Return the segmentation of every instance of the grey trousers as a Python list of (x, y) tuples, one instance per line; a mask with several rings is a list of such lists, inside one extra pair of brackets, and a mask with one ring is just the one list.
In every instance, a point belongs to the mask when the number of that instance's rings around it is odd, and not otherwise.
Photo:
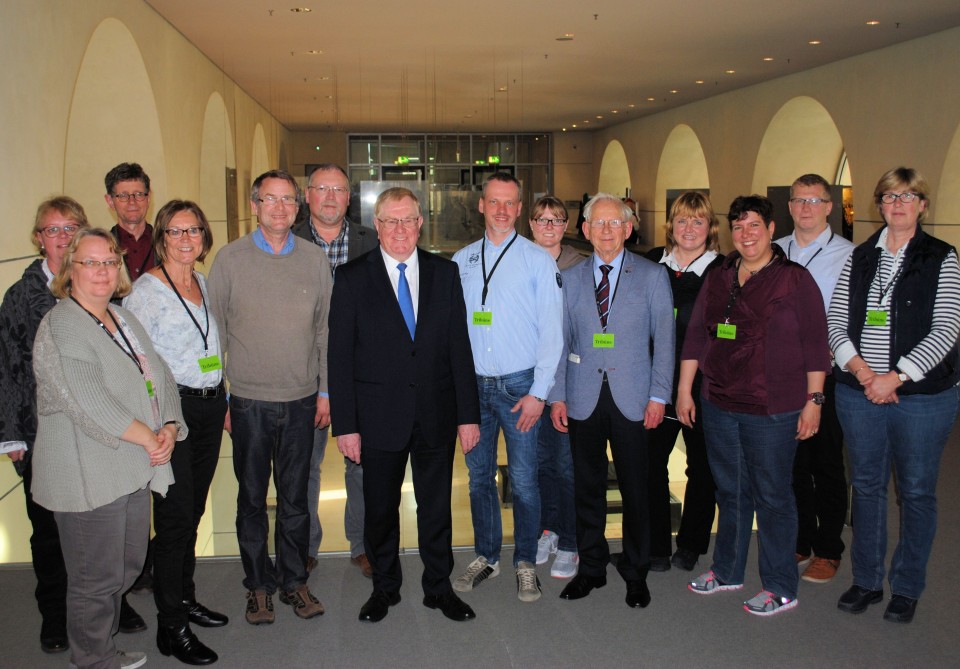
[[(365, 552), (363, 527), (364, 519), (363, 476), (363, 468), (344, 457), (345, 467), (344, 475), (346, 498), (344, 513), (344, 523), (345, 535), (350, 545), (351, 557), (356, 557)], [(310, 465), (307, 500), (310, 520), (310, 537), (307, 553), (309, 557), (317, 557), (322, 540), (323, 531), (318, 512), (322, 463), (324, 459), (329, 432), (329, 428), (315, 429)]]
[(150, 492), (145, 488), (89, 512), (55, 512), (68, 577), (67, 598), (67, 633), (70, 646), (72, 664), (81, 669), (118, 669), (119, 663), (113, 637), (117, 632), (122, 594), (130, 588), (142, 569), (147, 551), (150, 517)]

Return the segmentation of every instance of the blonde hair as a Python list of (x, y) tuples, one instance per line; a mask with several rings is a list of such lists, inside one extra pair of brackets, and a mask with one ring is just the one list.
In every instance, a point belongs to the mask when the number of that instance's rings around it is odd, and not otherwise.
[(704, 218), (708, 221), (708, 233), (706, 241), (706, 249), (715, 252), (719, 252), (719, 221), (716, 216), (709, 198), (703, 193), (696, 191), (687, 191), (680, 195), (672, 204), (665, 226), (666, 236), (665, 252), (670, 253), (676, 244), (673, 232), (675, 219), (681, 216)]
[(111, 252), (121, 261), (118, 270), (118, 284), (113, 297), (124, 297), (130, 293), (132, 284), (129, 274), (123, 261), (123, 251), (115, 237), (109, 232), (100, 228), (85, 228), (78, 231), (74, 236), (64, 256), (61, 266), (50, 287), (51, 291), (56, 298), (63, 299), (69, 297), (71, 293), (72, 283), (73, 259), (80, 242), (85, 238), (94, 237), (102, 239), (107, 242)]

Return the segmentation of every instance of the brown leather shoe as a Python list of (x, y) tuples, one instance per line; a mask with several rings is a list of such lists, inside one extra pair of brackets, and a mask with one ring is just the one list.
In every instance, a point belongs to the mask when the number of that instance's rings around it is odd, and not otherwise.
[(368, 578), (372, 578), (373, 572), (372, 567), (365, 553), (363, 553), (355, 557), (350, 558), (351, 563), (360, 567), (363, 575)]
[(247, 603), (245, 617), (247, 622), (252, 625), (271, 624), (275, 621), (275, 616), (272, 599), (271, 595), (261, 588), (254, 591), (248, 591), (246, 595)]
[(303, 619), (309, 619), (322, 614), (326, 611), (323, 606), (315, 596), (311, 594), (307, 585), (303, 584), (298, 586), (291, 592), (287, 592), (281, 591), (279, 598), (282, 603), (293, 607), (295, 615)]

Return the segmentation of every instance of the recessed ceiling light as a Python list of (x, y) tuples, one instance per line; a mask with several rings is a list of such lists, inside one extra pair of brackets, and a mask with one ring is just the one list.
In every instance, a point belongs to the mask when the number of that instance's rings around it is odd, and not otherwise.
[(294, 7), (296, 8), (291, 8), (289, 11), (293, 13), (308, 13), (312, 12), (312, 8), (302, 7)]
[(568, 129), (564, 127), (563, 129), (562, 127), (562, 132), (566, 132), (567, 130)]
[(655, 99), (654, 97), (648, 97), (647, 100), (648, 101), (652, 102), (656, 100)]
[(774, 61), (774, 58), (771, 56), (767, 56), (762, 59), (765, 62), (770, 62)]
[(612, 115), (613, 114), (617, 114), (618, 112), (618, 110), (611, 110)]
[(331, 77), (327, 76), (322, 76), (314, 78), (319, 81), (327, 81), (331, 79)]
[(671, 94), (675, 94), (679, 92), (677, 89), (672, 89), (669, 91)]
[(704, 80), (696, 80), (694, 83), (698, 85), (700, 85), (704, 84)]
[(635, 104), (629, 104), (628, 107), (631, 108), (635, 108)]
[(572, 33), (565, 33), (565, 34), (561, 36), (556, 38), (556, 41), (573, 41), (575, 35)]
[(325, 99), (332, 100), (333, 100), (335, 96), (329, 95), (325, 97), (327, 98)]
[(871, 20), (866, 22), (866, 25), (871, 26), (875, 26), (880, 24), (881, 23), (877, 20)]
[(575, 128), (577, 127), (577, 124), (571, 124), (573, 125), (570, 127)]
[(810, 45), (820, 45), (822, 41), (818, 40), (811, 40), (807, 42)]
[(305, 52), (306, 54), (311, 55), (322, 55), (324, 51), (317, 49), (313, 49)]
[(596, 119), (603, 119), (603, 116), (601, 115), (596, 115)]
[(735, 74), (735, 70), (731, 69), (727, 69), (729, 70), (725, 70), (725, 73), (730, 75)]
[(508, 88), (507, 86), (500, 86), (499, 88), (498, 86), (497, 92), (507, 92)]
[(590, 121), (585, 119), (584, 122), (584, 124), (588, 124)]

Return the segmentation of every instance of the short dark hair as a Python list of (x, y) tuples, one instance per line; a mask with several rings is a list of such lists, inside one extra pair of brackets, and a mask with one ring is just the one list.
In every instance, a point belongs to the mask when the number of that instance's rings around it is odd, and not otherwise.
[(773, 203), (767, 198), (761, 195), (755, 194), (746, 196), (739, 196), (732, 202), (729, 208), (729, 212), (727, 216), (731, 229), (734, 223), (741, 220), (750, 212), (758, 214), (763, 221), (768, 227), (773, 220)]
[(105, 177), (106, 194), (113, 195), (113, 190), (116, 184), (123, 181), (127, 181), (138, 180), (143, 182), (146, 192), (150, 193), (150, 178), (138, 163), (121, 163), (109, 171)]
[(516, 186), (518, 190), (519, 195), (522, 191), (522, 187), (520, 181), (510, 173), (501, 171), (493, 174), (487, 178), (482, 187), (482, 196), (485, 197), (488, 184), (495, 181), (498, 182), (512, 184)]
[(830, 185), (826, 180), (826, 179), (818, 174), (811, 173), (809, 174), (804, 174), (796, 179), (791, 186), (790, 191), (790, 195), (792, 198), (794, 192), (794, 188), (798, 186), (805, 186), (809, 187), (816, 186), (820, 186), (827, 195), (826, 201), (830, 201), (831, 194), (830, 189)]
[(268, 179), (278, 179), (286, 181), (293, 186), (298, 203), (302, 200), (300, 187), (292, 175), (283, 170), (271, 170), (262, 174), (255, 179), (252, 185), (251, 192), (251, 201), (257, 201), (259, 198), (259, 190), (263, 182)]
[(168, 202), (157, 213), (153, 229), (153, 247), (155, 254), (162, 264), (166, 259), (165, 241), (166, 231), (172, 218), (178, 213), (186, 211), (194, 214), (202, 231), (202, 249), (196, 259), (202, 263), (213, 245), (212, 231), (203, 210), (194, 201), (174, 199)]

